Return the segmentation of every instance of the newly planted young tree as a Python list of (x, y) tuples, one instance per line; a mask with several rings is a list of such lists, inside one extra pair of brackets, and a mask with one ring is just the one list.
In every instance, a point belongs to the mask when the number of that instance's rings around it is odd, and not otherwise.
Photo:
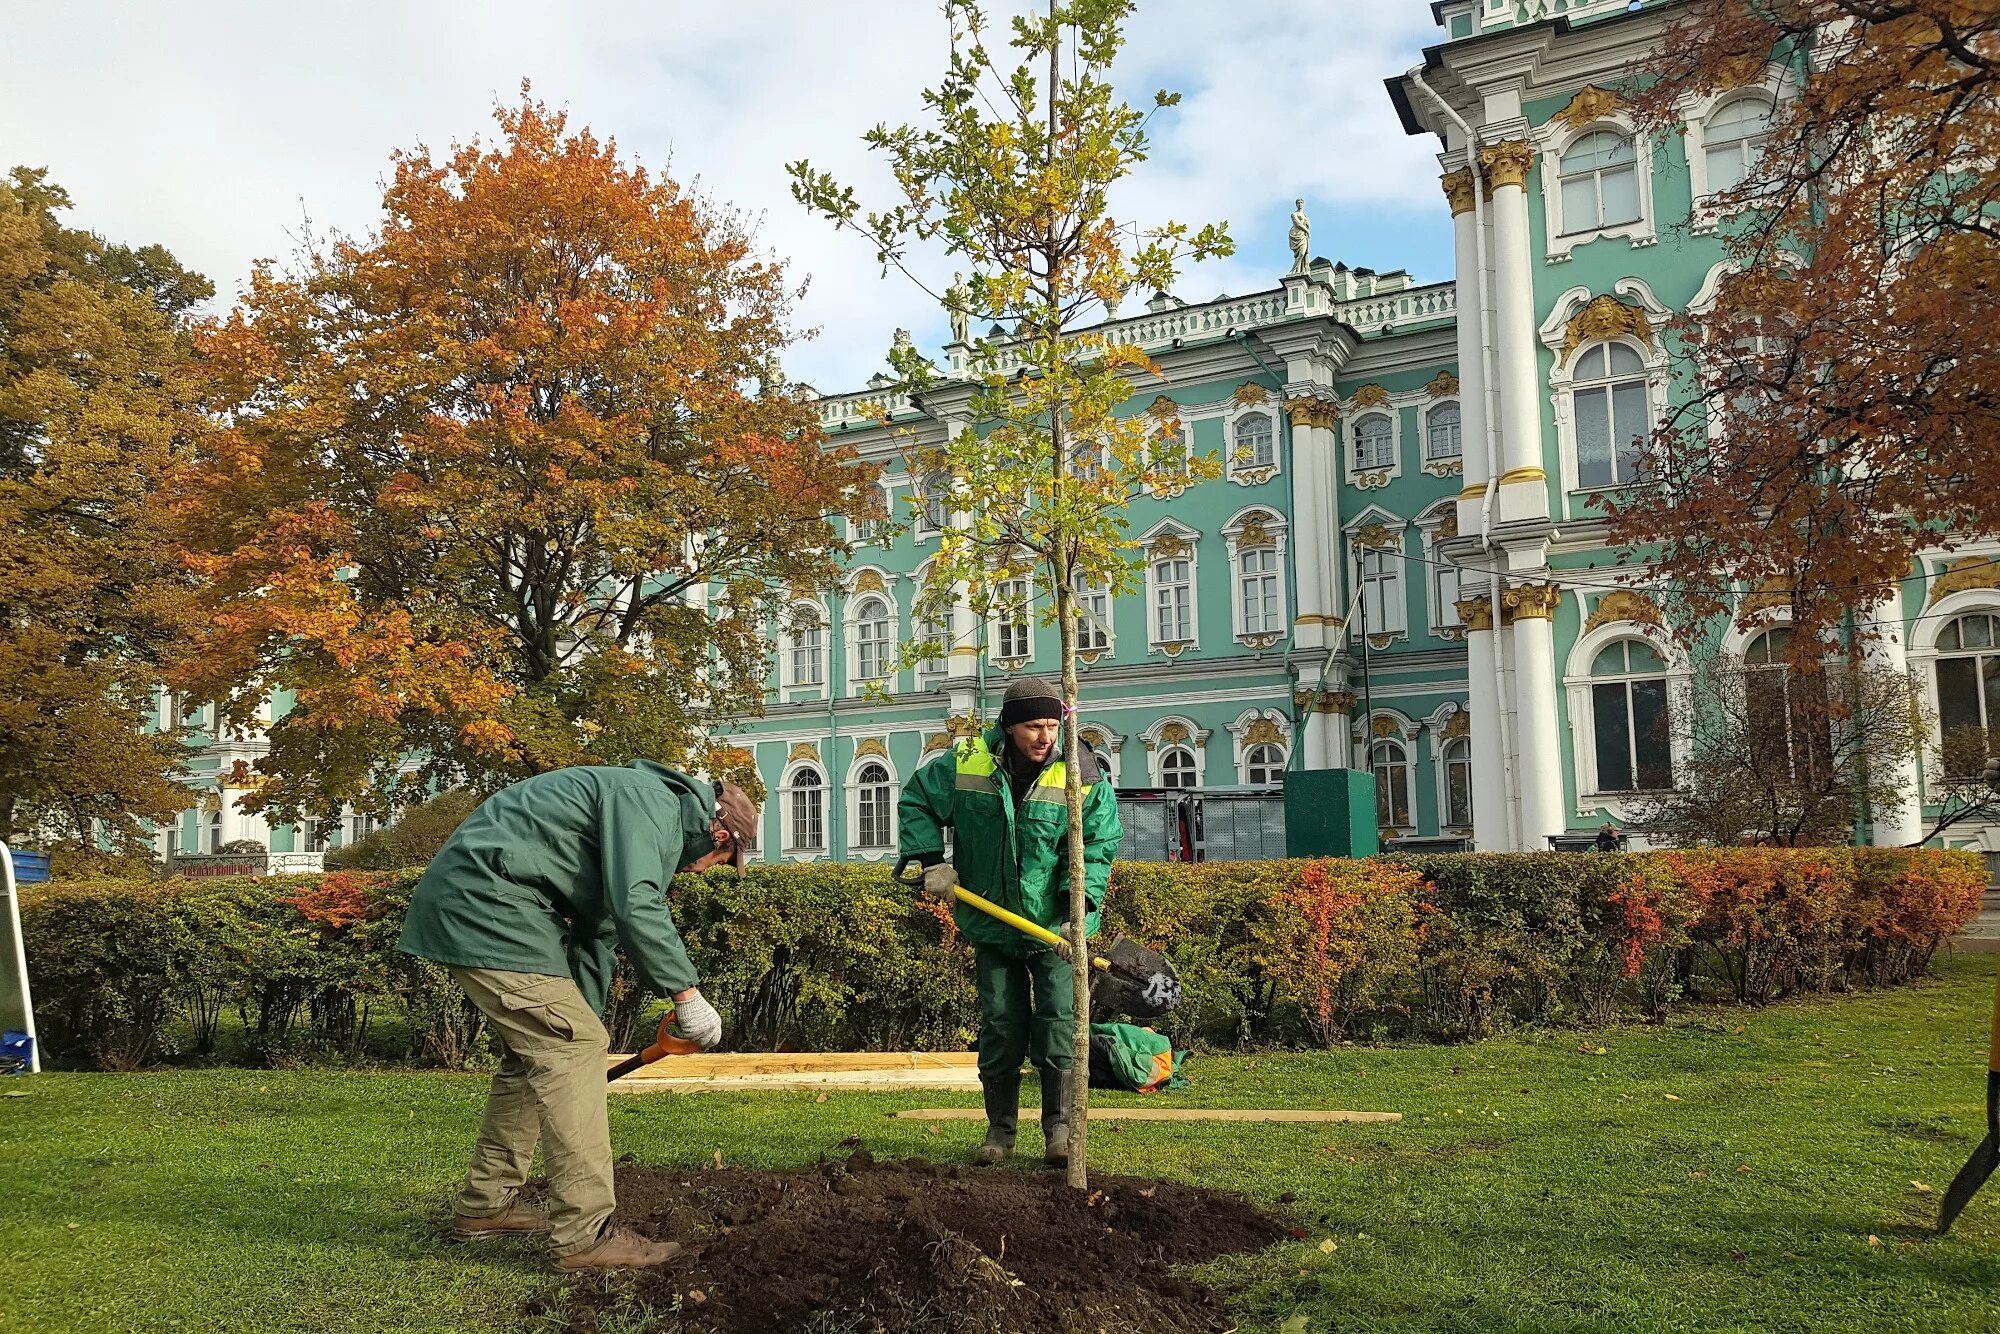
[(1679, 321), (1693, 398), (1649, 443), (1644, 468), (1653, 483), (1612, 498), (1615, 541), (1658, 545), (1658, 571), (1687, 591), (1691, 623), (1737, 609), (1731, 586), (1786, 590), (1802, 662), (1830, 643), (1848, 608), (1873, 605), (1909, 573), (1915, 554), (2000, 528), (2000, 345), (1991, 334), (2000, 315), (2000, 7), (1982, 0), (1697, 0), (1677, 21), (1634, 106), (1642, 127), (1662, 135), (1681, 132), (1689, 103), (1701, 97), (1768, 125), (1707, 159), (1717, 173), (1742, 179), (1699, 207), (1725, 238), (1732, 267), (1720, 277), (1713, 306)]
[[(974, 421), (921, 466), (940, 480), (953, 521), (945, 525), (923, 611), (941, 610), (954, 585), (969, 586), (982, 602), (1017, 578), (1041, 584), (1060, 637), (1069, 810), (1070, 939), (1083, 940), (1087, 911), (1077, 706), (1077, 587), (1131, 588), (1137, 565), (1126, 516), (1132, 498), (1212, 472), (1212, 463), (1190, 459), (1180, 436), (1159, 434), (1147, 418), (1117, 413), (1141, 379), (1162, 373), (1140, 350), (1088, 331), (1127, 289), (1166, 290), (1182, 262), (1229, 254), (1232, 245), (1223, 226), (1126, 228), (1111, 214), (1110, 191), (1147, 157), (1147, 119), (1179, 98), (1161, 91), (1144, 112), (1118, 98), (1110, 78), (1133, 0), (1051, 0), (1044, 13), (1014, 18), (1008, 40), (1019, 65), (1003, 69), (981, 9), (965, 0), (946, 0), (952, 54), (941, 84), (923, 93), (933, 124), (870, 130), (865, 140), (888, 159), (903, 196), (883, 213), (863, 212), (851, 190), (803, 161), (792, 165), (795, 195), (805, 206), (868, 239), (882, 261), (916, 277), (917, 253), (941, 246), (973, 273), (951, 300), (976, 325), (997, 324), (1002, 332), (972, 348)], [(1089, 962), (1081, 948), (1072, 951), (1078, 1023), (1072, 1079), (1071, 1185), (1086, 1184)], [(912, 351), (891, 358), (905, 386), (920, 391), (930, 383), (928, 366)]]
[(270, 782), (257, 797), (274, 816), (324, 812), (350, 800), (376, 810), (454, 784), (483, 789), (564, 765), (694, 757), (713, 720), (760, 711), (768, 656), (765, 628), (789, 589), (830, 583), (841, 551), (834, 519), (863, 512), (871, 475), (842, 450), (823, 449), (815, 410), (772, 369), (788, 342), (791, 293), (778, 265), (757, 255), (741, 221), (619, 157), (615, 147), (530, 99), (498, 113), (499, 142), (397, 154), (378, 234), (314, 249), (290, 275), (260, 267), (242, 307), (200, 335), (213, 425), (182, 494), (189, 559), (208, 581), (209, 623), (183, 683), (241, 721), (276, 690), (290, 691), (296, 704), (271, 730)]
[(182, 457), (192, 424), (183, 369), (189, 351), (182, 318), (213, 290), (157, 246), (130, 250), (63, 223), (69, 196), (40, 171), (18, 168), (0, 182), (0, 681), (0, 841), (27, 834), (49, 841), (72, 867), (108, 848), (121, 855), (142, 855), (150, 835), (146, 823), (176, 815), (189, 801), (176, 776), (189, 751), (178, 731), (152, 729), (162, 662), (182, 639), (193, 613), (158, 491)]

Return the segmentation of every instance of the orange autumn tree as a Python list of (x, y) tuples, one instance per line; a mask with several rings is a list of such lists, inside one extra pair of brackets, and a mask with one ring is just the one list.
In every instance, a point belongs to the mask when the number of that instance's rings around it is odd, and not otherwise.
[(188, 560), (206, 581), (209, 619), (180, 683), (242, 724), (278, 691), (291, 706), (270, 728), (269, 782), (246, 803), (285, 819), (355, 804), (387, 810), (438, 786), (488, 788), (561, 765), (700, 760), (709, 723), (762, 707), (767, 621), (794, 590), (830, 582), (840, 550), (832, 517), (861, 512), (870, 477), (847, 453), (822, 450), (815, 409), (776, 372), (794, 296), (779, 265), (757, 254), (742, 220), (620, 158), (615, 146), (525, 96), (522, 106), (498, 109), (499, 141), (396, 154), (376, 235), (309, 248), (291, 273), (260, 265), (239, 309), (200, 332), (212, 429), (179, 494)]
[(1652, 132), (1674, 133), (1690, 100), (1782, 76), (1772, 124), (1746, 179), (1714, 201), (1731, 263), (1710, 310), (1679, 321), (1692, 398), (1649, 442), (1646, 463), (1655, 484), (1612, 499), (1615, 541), (1658, 545), (1658, 573), (1682, 588), (1694, 617), (1733, 612), (1731, 585), (1783, 590), (1791, 604), (1799, 656), (1816, 654), (1852, 607), (1866, 608), (1893, 590), (1921, 549), (1952, 546), (1956, 535), (2000, 530), (2000, 229), (2000, 10), (1988, 0), (1696, 0), (1676, 22), (1634, 110)]

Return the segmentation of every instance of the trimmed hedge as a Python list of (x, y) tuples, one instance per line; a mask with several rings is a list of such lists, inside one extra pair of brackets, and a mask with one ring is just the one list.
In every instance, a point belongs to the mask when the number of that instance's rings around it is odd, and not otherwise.
[[(1682, 997), (1761, 1003), (1782, 995), (1898, 983), (1925, 972), (1933, 953), (1977, 912), (1986, 869), (1971, 853), (1836, 848), (1708, 850), (1643, 854), (1491, 854), (1206, 864), (1120, 863), (1104, 924), (1162, 950), (1181, 971), (1185, 1001), (1161, 1026), (1183, 1044), (1319, 1046), (1357, 1039), (1469, 1039), (1516, 1024), (1605, 1023), (1623, 1012), (1657, 1018)], [(53, 1062), (125, 1069), (169, 1055), (279, 1062), (308, 1056), (382, 1059), (459, 1067), (485, 1054), (481, 1022), (442, 969), (394, 949), (416, 870), (228, 881), (70, 884), (31, 888), (23, 897), (23, 923), (42, 1039)], [(971, 971), (946, 916), (917, 907), (877, 866), (814, 865), (680, 878), (673, 890), (674, 912), (734, 1048), (789, 1050), (931, 1049), (968, 1046), (977, 1023)], [(630, 1046), (654, 1001), (622, 969), (606, 1019), (617, 1045)], [(222, 1042), (233, 1013), (242, 1042)]]

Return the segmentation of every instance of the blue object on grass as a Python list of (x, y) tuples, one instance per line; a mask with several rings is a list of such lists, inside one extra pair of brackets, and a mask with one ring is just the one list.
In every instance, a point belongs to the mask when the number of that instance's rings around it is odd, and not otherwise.
[(25, 1074), (33, 1067), (33, 1038), (24, 1032), (9, 1030), (0, 1036), (0, 1076)]

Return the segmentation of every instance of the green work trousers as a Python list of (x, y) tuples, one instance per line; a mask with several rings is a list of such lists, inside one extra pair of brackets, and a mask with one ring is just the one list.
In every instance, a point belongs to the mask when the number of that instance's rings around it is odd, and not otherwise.
[(976, 986), (982, 1018), (978, 1036), (978, 1067), (982, 1083), (1018, 1077), (1024, 1057), (1044, 1076), (1068, 1071), (1073, 1066), (1074, 990), (1071, 964), (1050, 950), (1039, 950), (1023, 958), (984, 944), (975, 946)]
[(478, 1219), (506, 1212), (528, 1175), (539, 1143), (549, 1188), (550, 1242), (558, 1256), (593, 1246), (615, 1205), (606, 1088), (608, 1033), (571, 978), (456, 966), (450, 971), (503, 1043), (504, 1056), (494, 1076), (466, 1181), (454, 1205), (457, 1214)]

